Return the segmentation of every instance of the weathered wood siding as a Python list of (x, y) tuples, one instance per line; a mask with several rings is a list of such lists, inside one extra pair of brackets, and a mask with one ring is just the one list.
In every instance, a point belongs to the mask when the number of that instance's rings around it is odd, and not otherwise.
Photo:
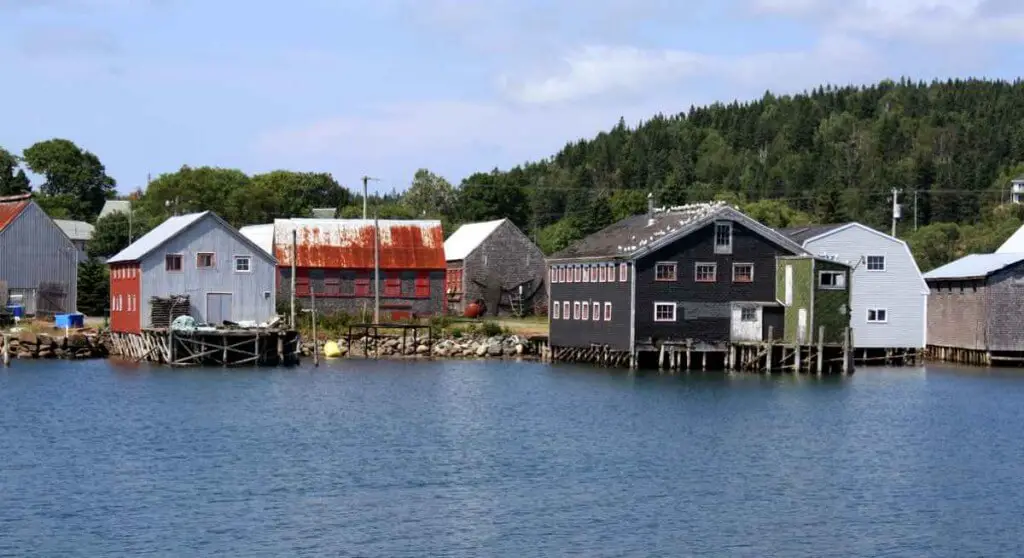
[[(375, 302), (373, 286), (374, 270), (358, 270), (336, 269), (316, 270), (297, 268), (297, 305), (307, 309), (312, 305), (311, 288), (316, 294), (316, 303), (318, 314), (347, 314), (351, 316), (365, 316), (371, 320)], [(442, 316), (446, 310), (445, 271), (381, 271), (379, 286), (381, 311), (380, 316), (381, 321), (398, 321), (418, 317)], [(280, 266), (277, 294), (279, 300), (287, 303), (291, 295), (291, 268)], [(428, 281), (428, 295), (418, 295), (417, 279)], [(397, 280), (398, 296), (390, 296), (389, 280), (393, 286)], [(323, 272), (323, 279), (309, 277)]]
[[(928, 345), (984, 350), (987, 346), (986, 334), (988, 301), (987, 288), (983, 281), (928, 281), (932, 291), (928, 299), (927, 321), (928, 325)], [(1020, 315), (1016, 310), (1013, 314)]]
[(986, 339), (990, 351), (1024, 351), (1024, 263), (1019, 263), (989, 276), (985, 290), (985, 302)]
[(780, 258), (777, 262), (778, 271), (776, 278), (777, 296), (784, 306), (784, 324), (782, 338), (786, 343), (796, 343), (802, 332), (805, 341), (810, 332), (811, 324), (812, 287), (814, 278), (813, 258)]
[(535, 304), (545, 305), (547, 296), (545, 281), (546, 264), (543, 252), (511, 222), (506, 220), (500, 225), (474, 250), (463, 259), (463, 279), (464, 295), (461, 302), (460, 312), (468, 302), (483, 298), (488, 304), (488, 311), (491, 315), (497, 310), (490, 307), (492, 301), (486, 299), (484, 289), (479, 283), (487, 284), (491, 281), (499, 281), (506, 289), (526, 281), (532, 282), (523, 288), (528, 310)]
[[(146, 256), (141, 263), (142, 273), (140, 309), (144, 328), (151, 325), (150, 296), (190, 295), (192, 316), (200, 322), (207, 319), (207, 293), (230, 293), (232, 297), (230, 316), (231, 321), (266, 321), (275, 315), (275, 265), (270, 256), (243, 241), (209, 214)], [(198, 269), (196, 259), (199, 252), (212, 252), (215, 256), (215, 267), (211, 269)], [(166, 271), (164, 257), (169, 254), (183, 255), (181, 271)], [(234, 256), (250, 256), (251, 272), (236, 272), (234, 268)]]
[[(792, 253), (739, 224), (733, 222), (732, 254), (716, 254), (714, 250), (714, 224), (710, 224), (639, 260), (637, 264), (636, 305), (636, 335), (638, 344), (653, 341), (683, 341), (688, 339), (709, 343), (729, 342), (732, 302), (771, 302), (775, 300), (775, 260), (777, 255), (788, 255)], [(677, 304), (676, 322), (655, 322), (654, 317), (654, 302), (672, 302)], [(711, 283), (695, 282), (695, 265), (699, 262), (712, 262), (717, 264), (716, 282)], [(677, 280), (670, 282), (655, 281), (655, 265), (666, 261), (677, 262)], [(754, 266), (753, 281), (745, 283), (733, 282), (733, 263), (750, 263)]]
[(35, 314), (39, 287), (41, 283), (57, 283), (64, 293), (56, 303), (62, 312), (71, 312), (77, 310), (78, 250), (67, 236), (36, 203), (32, 202), (10, 223), (0, 233), (0, 280), (6, 281), (12, 294), (23, 294), (27, 313)]
[[(851, 326), (855, 330), (854, 345), (861, 348), (922, 348), (926, 343), (926, 314), (928, 290), (917, 265), (906, 243), (883, 233), (858, 224), (854, 224), (839, 229), (818, 239), (812, 239), (803, 246), (815, 255), (827, 255), (854, 267), (851, 292)], [(867, 322), (868, 309), (885, 308), (888, 319), (886, 323)], [(866, 261), (867, 256), (883, 256), (885, 260), (885, 271), (869, 271)]]
[[(629, 275), (632, 271), (632, 266), (628, 265), (627, 281), (619, 281), (619, 262), (609, 261), (600, 264), (614, 263), (613, 269), (615, 274), (614, 281), (596, 282), (551, 282), (550, 286), (551, 298), (549, 304), (549, 342), (552, 347), (589, 347), (594, 344), (607, 345), (614, 350), (625, 351), (630, 350), (631, 283)], [(572, 317), (573, 305), (577, 303), (586, 303), (592, 311), (594, 301), (599, 303), (602, 313), (601, 319), (595, 322), (591, 313), (586, 320)], [(604, 320), (604, 303), (612, 303), (611, 321)], [(556, 268), (562, 267), (571, 270), (579, 266), (571, 264), (561, 264), (551, 266)], [(555, 319), (554, 303), (561, 305), (557, 319)], [(570, 314), (567, 318), (561, 308), (567, 305)]]

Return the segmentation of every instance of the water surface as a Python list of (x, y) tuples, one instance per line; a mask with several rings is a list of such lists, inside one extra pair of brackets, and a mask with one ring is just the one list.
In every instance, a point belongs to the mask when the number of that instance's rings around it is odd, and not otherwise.
[(1024, 372), (957, 371), (949, 369), (864, 369), (846, 379), (706, 375), (638, 376), (579, 367), (487, 362), (415, 363), (344, 361), (312, 370), (170, 370), (97, 362), (18, 362), (0, 373), (0, 555), (33, 556), (790, 556), (1024, 556)]

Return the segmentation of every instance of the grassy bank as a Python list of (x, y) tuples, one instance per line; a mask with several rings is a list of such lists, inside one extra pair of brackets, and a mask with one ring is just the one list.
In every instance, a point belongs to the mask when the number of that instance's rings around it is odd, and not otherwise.
[[(440, 317), (427, 320), (411, 320), (405, 323), (431, 327), (435, 336), (452, 337), (481, 334), (489, 336), (499, 335), (542, 336), (548, 334), (548, 322), (546, 317), (481, 319), (476, 320), (459, 317)], [(320, 338), (339, 338), (347, 335), (349, 326), (353, 324), (368, 323), (373, 320), (363, 320), (359, 316), (343, 315), (326, 315), (317, 317), (317, 333)], [(299, 319), (298, 328), (304, 337), (310, 337), (312, 333), (312, 319), (307, 313)], [(400, 332), (381, 329), (380, 334)]]

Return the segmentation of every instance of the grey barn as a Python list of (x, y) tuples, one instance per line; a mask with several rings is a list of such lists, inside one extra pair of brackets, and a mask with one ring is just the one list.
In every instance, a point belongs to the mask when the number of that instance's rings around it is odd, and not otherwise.
[(478, 300), (484, 300), (489, 315), (509, 314), (518, 316), (546, 312), (547, 294), (545, 257), (542, 251), (508, 219), (463, 225), (445, 241), (444, 246), (447, 269), (446, 289), (449, 313), (462, 314), (468, 304)]
[(45, 315), (75, 311), (77, 307), (77, 290), (79, 251), (68, 236), (31, 198), (30, 194), (0, 197), (0, 290), (5, 290), (11, 304), (22, 304), (27, 315)]

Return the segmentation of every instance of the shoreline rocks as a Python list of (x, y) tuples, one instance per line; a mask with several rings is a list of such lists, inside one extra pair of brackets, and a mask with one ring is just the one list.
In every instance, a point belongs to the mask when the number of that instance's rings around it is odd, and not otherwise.
[[(444, 337), (431, 340), (406, 338), (403, 343), (401, 336), (381, 334), (376, 341), (371, 335), (353, 338), (351, 348), (344, 338), (335, 341), (339, 353), (336, 358), (354, 357), (387, 358), (397, 359), (405, 358), (472, 359), (514, 359), (539, 358), (539, 343), (524, 336), (510, 334), (493, 336), (475, 335), (464, 335), (460, 337)], [(304, 357), (313, 356), (313, 341), (304, 341), (301, 350)], [(318, 345), (320, 355), (325, 355), (325, 342), (321, 341)]]
[(6, 334), (8, 341), (7, 352), (11, 358), (23, 359), (56, 359), (77, 360), (105, 358), (110, 354), (105, 335), (101, 333), (72, 333), (66, 337), (62, 334), (57, 335), (39, 334), (28, 332)]

